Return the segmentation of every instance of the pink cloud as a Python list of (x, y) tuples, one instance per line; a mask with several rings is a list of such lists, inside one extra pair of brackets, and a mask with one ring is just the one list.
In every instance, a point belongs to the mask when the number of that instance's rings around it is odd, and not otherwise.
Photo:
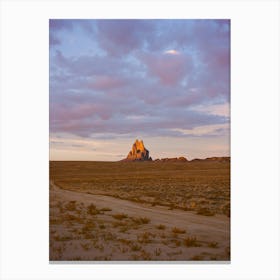
[[(119, 134), (124, 133), (129, 134), (166, 135), (181, 136), (180, 132), (172, 130), (173, 128), (190, 129), (194, 127), (210, 124), (219, 124), (229, 121), (223, 114), (213, 114), (208, 111), (192, 111), (195, 106), (208, 106), (229, 101), (229, 56), (230, 48), (228, 22), (216, 21), (168, 21), (137, 21), (99, 20), (90, 22), (93, 32), (81, 32), (81, 23), (74, 21), (72, 27), (66, 22), (58, 22), (53, 24), (50, 29), (51, 33), (50, 44), (57, 44), (54, 48), (50, 48), (50, 126), (51, 132), (66, 132), (81, 136), (107, 132)], [(69, 52), (68, 44), (65, 39), (70, 31), (74, 34), (90, 36), (94, 41), (96, 52), (90, 53), (82, 53), (78, 45)], [(62, 43), (58, 45), (55, 39), (59, 39)]]
[(110, 55), (125, 55), (135, 49), (140, 48), (143, 44), (145, 38), (149, 38), (154, 26), (147, 21), (135, 20), (101, 20), (97, 22), (99, 38), (99, 43), (102, 48)]
[(125, 81), (119, 78), (114, 77), (105, 75), (101, 75), (95, 77), (92, 82), (89, 83), (89, 87), (94, 89), (101, 90), (105, 90), (114, 89), (120, 87), (122, 87), (125, 83)]
[(52, 105), (52, 110), (50, 118), (51, 118), (51, 121), (60, 122), (66, 123), (72, 121), (86, 119), (94, 117), (96, 117), (104, 121), (110, 119), (112, 116), (112, 110), (110, 110), (110, 107), (105, 104), (100, 104), (86, 103), (78, 104), (73, 106), (60, 104), (57, 103)]
[(174, 85), (181, 81), (186, 75), (186, 74), (192, 70), (192, 58), (185, 55), (179, 54), (174, 55), (170, 54), (146, 54), (140, 58), (145, 63), (148, 68), (150, 74), (159, 78), (161, 82), (165, 85)]

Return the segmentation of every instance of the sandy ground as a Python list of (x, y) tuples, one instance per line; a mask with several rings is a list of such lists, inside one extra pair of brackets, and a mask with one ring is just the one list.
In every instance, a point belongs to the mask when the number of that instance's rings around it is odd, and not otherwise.
[(224, 215), (206, 216), (198, 215), (192, 212), (175, 209), (172, 210), (162, 206), (154, 206), (123, 200), (108, 196), (83, 193), (60, 189), (51, 181), (50, 190), (50, 260), (230, 260), (230, 219)]

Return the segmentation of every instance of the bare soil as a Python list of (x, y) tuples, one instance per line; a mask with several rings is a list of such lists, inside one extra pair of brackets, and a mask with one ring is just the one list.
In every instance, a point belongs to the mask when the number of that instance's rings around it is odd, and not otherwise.
[[(223, 163), (157, 163), (126, 163), (50, 162), (50, 260), (85, 260), (96, 261), (103, 260), (122, 261), (142, 260), (140, 261), (155, 260), (167, 261), (174, 260), (230, 260), (230, 219), (227, 211), (222, 207), (226, 204), (229, 211), (229, 163)], [(223, 191), (223, 195), (216, 197), (217, 192)], [(144, 179), (139, 181), (141, 174)], [(201, 200), (208, 202), (200, 204)], [(158, 185), (163, 191), (159, 192)], [(214, 185), (219, 186), (215, 190)], [(189, 205), (195, 205), (192, 209)]]

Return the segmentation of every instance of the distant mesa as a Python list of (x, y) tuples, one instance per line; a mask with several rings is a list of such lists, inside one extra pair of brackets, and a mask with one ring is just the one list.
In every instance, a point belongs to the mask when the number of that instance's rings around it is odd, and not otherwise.
[(188, 161), (187, 158), (186, 158), (182, 156), (181, 157), (169, 158), (156, 159), (155, 162), (186, 162)]
[(207, 157), (209, 158), (201, 159), (196, 158), (192, 160), (193, 162), (200, 161), (211, 161), (226, 162), (230, 162), (230, 157)]
[(127, 156), (123, 161), (152, 161), (152, 159), (149, 155), (149, 151), (145, 148), (143, 141), (144, 140), (140, 140), (140, 142), (137, 138), (135, 142), (132, 146), (132, 148), (131, 150)]

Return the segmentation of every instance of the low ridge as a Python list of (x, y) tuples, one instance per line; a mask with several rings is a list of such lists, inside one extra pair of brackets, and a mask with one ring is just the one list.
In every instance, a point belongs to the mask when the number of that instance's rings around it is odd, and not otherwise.
[[(152, 159), (149, 155), (149, 151), (146, 149), (144, 145), (143, 140), (140, 140), (136, 139), (131, 149), (126, 158), (121, 161), (152, 161)], [(209, 158), (201, 159), (196, 158), (191, 160), (190, 159), (191, 162), (202, 161), (207, 161), (226, 162), (230, 162), (230, 157), (207, 157)], [(189, 161), (186, 157), (182, 156), (179, 157), (155, 159), (154, 162), (189, 162)]]

